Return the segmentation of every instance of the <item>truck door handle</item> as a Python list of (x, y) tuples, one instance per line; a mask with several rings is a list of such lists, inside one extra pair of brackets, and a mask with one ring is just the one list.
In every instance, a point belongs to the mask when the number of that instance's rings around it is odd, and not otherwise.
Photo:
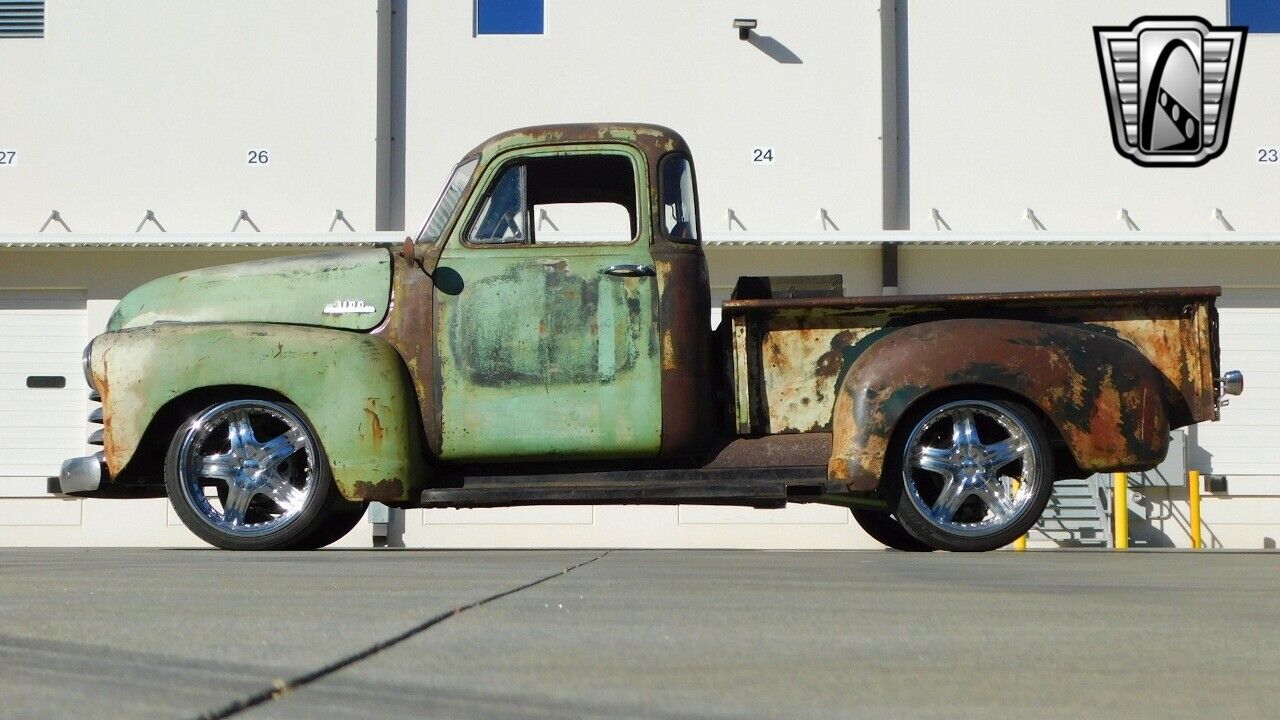
[(656, 274), (653, 268), (647, 265), (633, 264), (615, 264), (601, 270), (601, 274), (619, 277), (636, 277), (653, 276)]

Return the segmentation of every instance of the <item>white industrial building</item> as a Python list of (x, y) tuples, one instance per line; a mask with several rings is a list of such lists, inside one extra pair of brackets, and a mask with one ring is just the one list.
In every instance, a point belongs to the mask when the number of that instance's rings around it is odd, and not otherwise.
[[(1280, 204), (1280, 94), (1280, 17), (1258, 0), (1072, 1), (826, 0), (626, 3), (596, 0), (232, 0), (176, 3), (159, 0), (48, 0), (0, 5), (0, 545), (196, 545), (163, 500), (68, 500), (47, 495), (46, 480), (66, 457), (86, 454), (88, 401), (79, 354), (126, 291), (149, 279), (183, 269), (340, 245), (398, 241), (422, 221), (454, 161), (475, 144), (502, 129), (542, 123), (615, 120), (666, 124), (683, 134), (695, 152), (714, 294), (725, 298), (738, 274), (842, 273), (848, 295), (1221, 284), (1222, 366), (1245, 371), (1246, 392), (1224, 409), (1222, 422), (1191, 428), (1174, 466), (1222, 477), (1203, 498), (1204, 537), (1213, 547), (1274, 548), (1280, 529)], [(1250, 25), (1226, 152), (1200, 167), (1143, 168), (1116, 152), (1092, 29), (1151, 15), (1199, 16), (1216, 25)], [(392, 540), (410, 546), (873, 547), (841, 507), (794, 505), (782, 510), (705, 507), (541, 507), (482, 510), (411, 510), (392, 516)], [(1135, 544), (1187, 546), (1187, 487), (1176, 481), (1136, 488), (1129, 501)], [(367, 546), (371, 528), (364, 524), (343, 541)], [(736, 17), (758, 21), (744, 41), (732, 24)], [(1050, 531), (1031, 535), (1032, 546), (1062, 541)], [(897, 278), (881, 272), (896, 253)]]

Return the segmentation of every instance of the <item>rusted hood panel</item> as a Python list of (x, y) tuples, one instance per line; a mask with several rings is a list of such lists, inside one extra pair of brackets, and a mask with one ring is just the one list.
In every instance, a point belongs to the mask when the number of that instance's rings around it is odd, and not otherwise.
[(246, 322), (303, 325), (353, 330), (370, 330), (380, 325), (388, 310), (391, 272), (390, 255), (386, 249), (357, 250), (262, 260), (194, 270), (167, 276), (140, 286), (122, 299), (108, 322), (108, 331), (147, 326), (160, 322)]

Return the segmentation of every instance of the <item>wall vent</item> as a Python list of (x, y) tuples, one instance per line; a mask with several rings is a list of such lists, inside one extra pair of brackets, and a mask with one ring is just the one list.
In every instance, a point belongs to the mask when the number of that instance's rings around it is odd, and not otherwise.
[(40, 38), (44, 36), (44, 26), (45, 4), (44, 0), (0, 0), (0, 38)]

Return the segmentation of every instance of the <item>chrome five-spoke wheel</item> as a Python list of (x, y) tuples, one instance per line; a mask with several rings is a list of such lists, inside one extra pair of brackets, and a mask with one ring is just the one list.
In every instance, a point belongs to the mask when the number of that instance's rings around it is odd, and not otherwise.
[(934, 547), (951, 550), (985, 550), (1001, 547), (1027, 531), (1040, 515), (1052, 489), (1052, 461), (1044, 434), (1035, 417), (1021, 405), (1003, 400), (960, 400), (940, 405), (921, 416), (900, 447), (901, 492), (895, 513), (909, 532)]
[(171, 446), (165, 475), (171, 501), (187, 526), (199, 536), (217, 546), (234, 549), (260, 549), (288, 547), (305, 540), (306, 535), (314, 531), (333, 502), (327, 463), (313, 430), (296, 407), (282, 402), (255, 399), (227, 401), (208, 408), (191, 418), (177, 433)]

